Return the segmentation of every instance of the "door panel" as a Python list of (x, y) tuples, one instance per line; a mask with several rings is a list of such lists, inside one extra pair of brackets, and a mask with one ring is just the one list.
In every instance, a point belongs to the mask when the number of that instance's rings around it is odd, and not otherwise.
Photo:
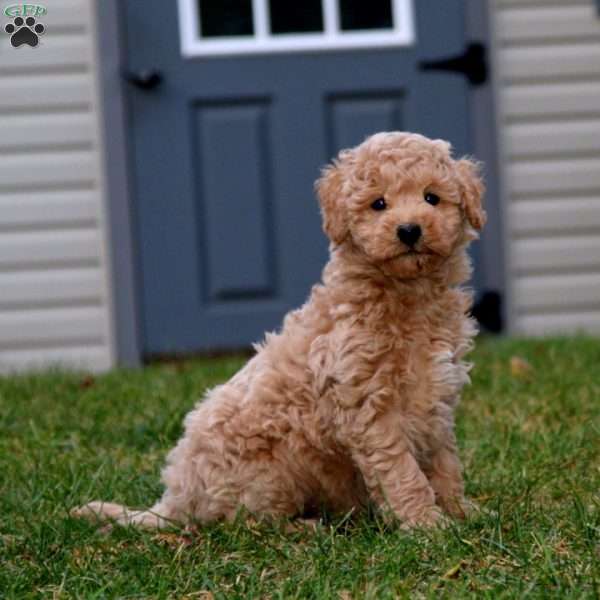
[(329, 143), (330, 151), (332, 155), (341, 148), (351, 147), (361, 142), (369, 135), (377, 131), (403, 130), (403, 94), (399, 91), (385, 91), (372, 95), (367, 95), (359, 92), (353, 95), (335, 96), (329, 99), (327, 108), (330, 138)]
[(161, 85), (151, 90), (131, 88), (129, 96), (133, 135), (134, 188), (141, 283), (144, 352), (148, 354), (242, 347), (261, 338), (264, 332), (278, 327), (286, 311), (302, 303), (319, 276), (327, 257), (327, 241), (321, 230), (320, 215), (312, 186), (322, 166), (342, 148), (354, 145), (375, 131), (402, 129), (451, 140), (459, 154), (470, 151), (467, 123), (467, 86), (464, 79), (453, 74), (419, 72), (418, 61), (458, 53), (465, 43), (462, 0), (417, 0), (416, 5), (417, 44), (409, 47), (186, 58), (181, 55), (178, 15), (165, 9), (163, 0), (127, 1), (123, 4), (128, 46), (128, 70), (134, 73), (154, 68), (164, 76)]
[[(206, 292), (205, 302), (213, 302), (272, 297), (275, 292), (274, 247), (270, 183), (272, 168), (272, 151), (269, 145), (268, 133), (270, 110), (269, 101), (249, 99), (230, 104), (197, 105), (194, 110), (194, 161), (197, 183), (196, 201), (200, 217), (200, 239), (206, 243), (198, 248), (198, 253), (203, 259), (205, 278), (203, 287)], [(234, 260), (222, 260), (231, 256), (231, 249), (241, 249)]]

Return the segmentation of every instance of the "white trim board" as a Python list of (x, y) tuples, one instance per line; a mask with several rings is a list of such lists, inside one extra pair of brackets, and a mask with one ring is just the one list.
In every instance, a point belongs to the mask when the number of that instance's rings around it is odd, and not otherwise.
[(416, 39), (413, 0), (392, 0), (392, 15), (394, 27), (390, 29), (341, 31), (339, 27), (339, 9), (338, 0), (322, 0), (324, 31), (320, 33), (271, 34), (268, 30), (268, 13), (267, 0), (252, 0), (252, 10), (255, 35), (234, 37), (202, 38), (200, 34), (200, 19), (197, 4), (202, 0), (178, 0), (179, 18), (182, 55), (187, 58), (249, 54), (260, 54), (297, 52), (304, 51), (323, 51), (405, 46), (413, 45)]

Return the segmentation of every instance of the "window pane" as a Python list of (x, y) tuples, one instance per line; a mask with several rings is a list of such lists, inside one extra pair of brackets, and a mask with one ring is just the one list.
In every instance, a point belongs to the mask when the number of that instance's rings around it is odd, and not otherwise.
[(341, 30), (388, 29), (393, 28), (393, 24), (391, 0), (339, 0)]
[(309, 32), (319, 32), (323, 31), (323, 18), (321, 0), (269, 0), (270, 17), (271, 25), (271, 32), (275, 34)]
[(252, 13), (252, 0), (199, 0), (199, 8), (201, 31), (201, 37), (237, 36), (244, 36), (253, 35), (254, 31)]

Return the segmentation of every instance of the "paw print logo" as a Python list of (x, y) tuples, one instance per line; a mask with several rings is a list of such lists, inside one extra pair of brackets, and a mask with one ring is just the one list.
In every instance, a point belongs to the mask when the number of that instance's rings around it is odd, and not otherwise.
[(10, 40), (13, 47), (18, 47), (26, 44), (32, 47), (36, 47), (39, 42), (39, 36), (45, 33), (45, 26), (40, 23), (36, 23), (36, 18), (29, 16), (25, 20), (19, 16), (13, 18), (13, 23), (8, 23), (5, 27), (5, 32), (11, 36)]

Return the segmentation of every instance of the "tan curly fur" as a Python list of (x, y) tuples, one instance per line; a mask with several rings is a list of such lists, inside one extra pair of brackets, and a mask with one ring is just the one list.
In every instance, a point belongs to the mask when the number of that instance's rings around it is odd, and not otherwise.
[[(468, 380), (469, 365), (462, 360), (477, 329), (468, 315), (472, 295), (459, 287), (471, 274), (466, 248), (486, 220), (480, 204), (483, 188), (475, 162), (451, 158), (449, 144), (410, 133), (392, 132), (374, 135), (356, 148), (343, 151), (317, 182), (325, 230), (331, 240), (330, 259), (304, 306), (287, 314), (280, 332), (267, 334), (254, 357), (228, 382), (213, 389), (185, 418), (185, 434), (170, 453), (162, 476), (166, 489), (161, 500), (149, 511), (132, 511), (116, 504), (94, 502), (75, 510), (77, 515), (154, 527), (173, 521), (182, 523), (232, 519), (241, 507), (262, 517), (299, 516), (323, 506), (332, 511), (359, 509), (371, 503), (400, 519), (405, 526), (432, 525), (445, 513), (462, 518), (466, 509), (460, 463), (456, 451), (453, 413), (462, 387)], [(398, 239), (397, 228), (404, 223), (420, 224), (422, 236), (412, 250)], [(423, 200), (427, 191), (442, 198), (436, 207)], [(388, 208), (376, 212), (370, 204), (383, 196)]]

